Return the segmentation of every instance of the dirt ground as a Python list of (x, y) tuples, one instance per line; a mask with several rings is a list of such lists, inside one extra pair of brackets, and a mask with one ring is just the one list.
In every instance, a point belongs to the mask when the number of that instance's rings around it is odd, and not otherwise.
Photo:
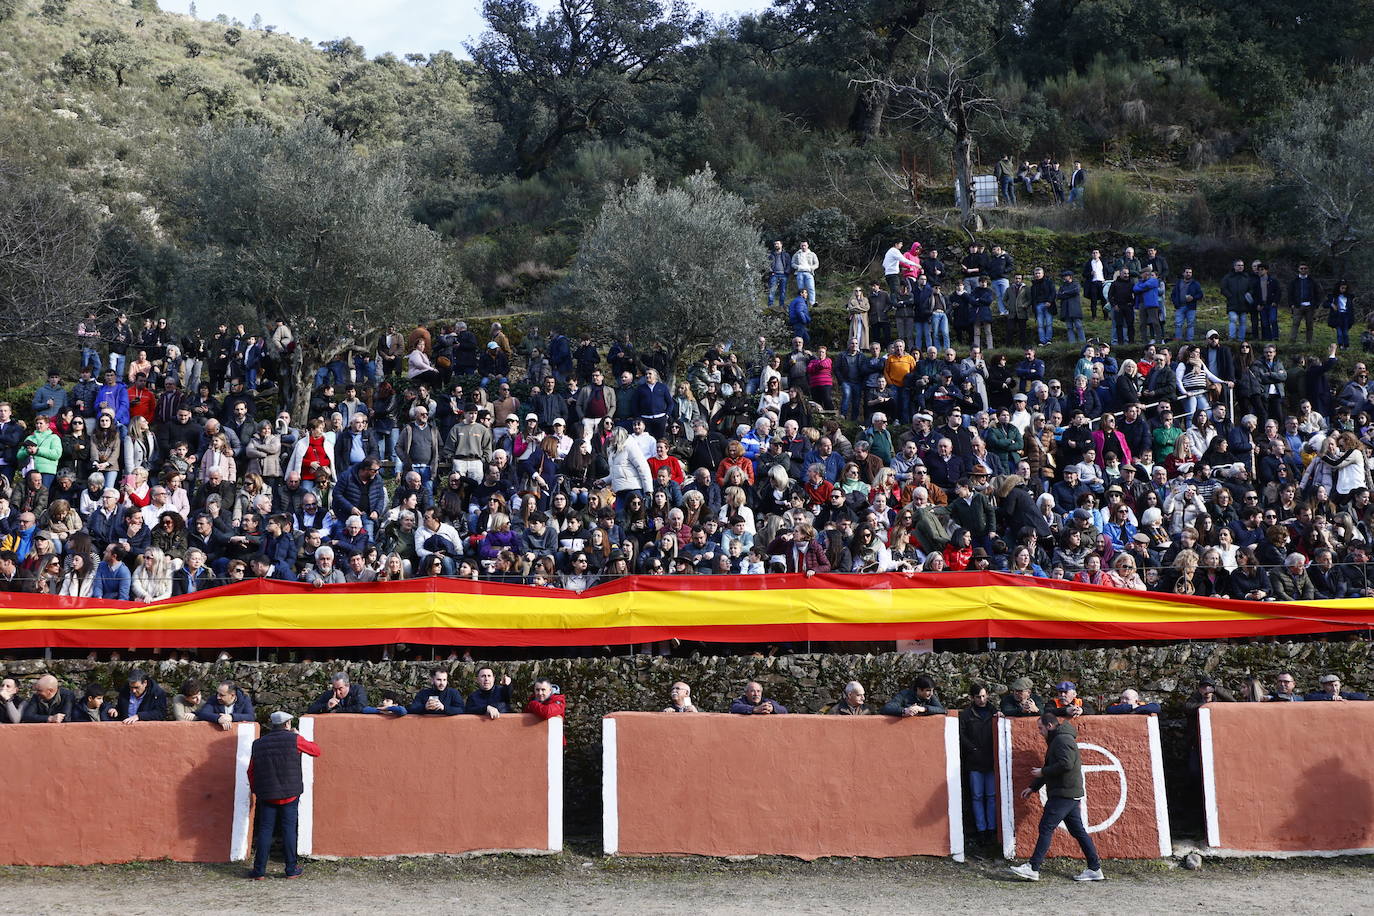
[(1037, 885), (1013, 880), (1000, 860), (972, 859), (964, 865), (929, 859), (876, 861), (828, 860), (812, 863), (767, 859), (738, 862), (696, 859), (609, 860), (570, 853), (544, 858), (422, 859), (307, 863), (305, 877), (290, 882), (280, 878), (280, 865), (269, 881), (246, 881), (240, 866), (151, 863), (86, 868), (0, 868), (0, 913), (29, 914), (305, 913), (362, 914), (453, 912), (628, 914), (632, 916), (663, 914), (1063, 913), (1323, 914), (1374, 913), (1374, 859), (1360, 858), (1276, 862), (1264, 860), (1209, 860), (1200, 871), (1187, 871), (1170, 863), (1106, 863), (1108, 882), (1080, 885), (1068, 879), (1081, 865), (1064, 860), (1048, 862)]

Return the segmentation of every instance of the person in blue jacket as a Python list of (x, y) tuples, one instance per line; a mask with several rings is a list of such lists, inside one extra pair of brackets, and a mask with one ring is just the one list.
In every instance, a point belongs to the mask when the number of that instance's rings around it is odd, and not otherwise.
[(1144, 323), (1141, 337), (1147, 337), (1149, 344), (1164, 343), (1162, 302), (1160, 294), (1161, 285), (1159, 280), (1149, 268), (1142, 271), (1141, 279), (1133, 285), (1137, 308), (1141, 312)]
[(225, 730), (230, 730), (234, 722), (254, 722), (256, 717), (253, 703), (248, 694), (231, 681), (224, 681), (218, 685), (215, 697), (204, 703), (196, 713), (196, 718), (201, 721), (215, 723)]
[(1141, 702), (1138, 692), (1134, 689), (1128, 688), (1120, 693), (1119, 702), (1107, 707), (1106, 714), (1160, 714), (1161, 708), (1157, 702), (1147, 703)]
[(788, 304), (788, 321), (794, 336), (802, 338), (804, 345), (810, 346), (809, 325), (811, 320), (810, 311), (810, 304), (807, 290), (803, 289)]
[(1204, 298), (1204, 292), (1200, 283), (1194, 279), (1192, 268), (1186, 267), (1171, 294), (1171, 300), (1175, 308), (1175, 339), (1192, 341), (1194, 337), (1196, 310)]
[(732, 702), (730, 709), (731, 714), (750, 715), (787, 714), (788, 710), (781, 704), (773, 700), (764, 698), (762, 685), (756, 681), (751, 681), (746, 684), (743, 695)]
[(380, 705), (364, 707), (362, 713), (373, 715), (390, 715), (398, 718), (408, 714), (408, 709), (402, 701), (400, 695), (391, 690), (383, 690)]
[(408, 708), (409, 714), (426, 715), (443, 715), (448, 716), (464, 714), (464, 697), (458, 690), (449, 686), (449, 671), (443, 668), (435, 668), (431, 675), (431, 686), (420, 690), (415, 696)]
[(112, 543), (106, 548), (103, 561), (97, 569), (92, 591), (92, 597), (125, 601), (130, 600), (131, 574), (124, 562), (125, 550), (120, 544)]
[(1361, 692), (1353, 691), (1342, 691), (1339, 677), (1334, 674), (1325, 674), (1319, 680), (1320, 688), (1305, 695), (1305, 701), (1365, 701), (1369, 699), (1367, 695)]
[(508, 675), (502, 677), (498, 685), (493, 669), (485, 666), (477, 670), (476, 679), (478, 688), (467, 696), (464, 708), (466, 714), (487, 716), (494, 719), (510, 711), (510, 694), (509, 685), (512, 681)]

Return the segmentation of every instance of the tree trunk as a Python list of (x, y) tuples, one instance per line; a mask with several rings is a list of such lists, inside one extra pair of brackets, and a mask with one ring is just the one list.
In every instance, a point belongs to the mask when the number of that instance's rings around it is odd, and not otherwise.
[(856, 137), (859, 145), (864, 146), (877, 138), (881, 131), (884, 122), (885, 112), (890, 96), (890, 89), (886, 84), (874, 83), (865, 87), (857, 97), (850, 117), (849, 128)]
[(953, 156), (953, 164), (956, 176), (956, 186), (962, 188), (957, 200), (962, 226), (971, 231), (977, 231), (981, 228), (981, 220), (973, 207), (972, 160), (973, 139), (967, 132), (960, 132), (956, 137)]
[[(293, 384), (293, 393), (289, 404), (283, 403), (290, 411), (294, 422), (303, 430), (308, 420), (308, 413), (313, 384), (313, 370), (311, 366), (315, 365), (314, 355), (303, 352), (298, 341), (296, 353), (287, 355)], [(307, 360), (308, 355), (313, 358)]]

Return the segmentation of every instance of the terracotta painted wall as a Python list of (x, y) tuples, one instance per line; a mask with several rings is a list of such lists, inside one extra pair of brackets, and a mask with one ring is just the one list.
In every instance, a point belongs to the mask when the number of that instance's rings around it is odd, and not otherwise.
[[(236, 765), (239, 742), (238, 730), (226, 732), (209, 723), (7, 725), (2, 728), (5, 790), (4, 829), (0, 831), (0, 865), (83, 865), (166, 858), (195, 862), (228, 862), (234, 840)], [(240, 839), (246, 822), (246, 796), (241, 800)]]
[[(367, 715), (330, 715), (304, 718), (301, 730), (321, 746), (321, 756), (314, 761), (310, 798), (302, 798), (302, 852), (347, 857), (422, 854), (454, 854), (482, 850), (561, 850), (562, 843), (562, 719), (543, 721), (532, 715), (508, 714), (497, 720), (465, 715), (452, 717), (408, 716), (398, 719)], [(307, 810), (314, 812), (310, 832), (306, 835)]]
[(1201, 711), (1204, 777), (1209, 846), (1244, 852), (1317, 853), (1374, 851), (1374, 702), (1310, 703), (1214, 704)]
[[(1084, 771), (1087, 813), (1085, 823), (1101, 856), (1109, 858), (1155, 858), (1172, 854), (1157, 719), (1151, 716), (1082, 716), (1075, 721)], [(1018, 794), (1034, 780), (1030, 770), (1043, 764), (1046, 745), (1038, 730), (1036, 717), (1000, 720), (998, 764), (1004, 852), (1009, 856), (1028, 857), (1034, 849), (1043, 804), (1037, 793), (1024, 800)], [(1057, 831), (1049, 855), (1083, 857), (1077, 843), (1061, 826)]]
[[(603, 803), (606, 852), (631, 855), (680, 854), (711, 855), (779, 854), (811, 859), (826, 856), (962, 855), (961, 807), (958, 799), (957, 722), (941, 717), (903, 719), (796, 715), (754, 717), (717, 714), (614, 713), (603, 720)], [(948, 785), (950, 777), (956, 786), (953, 806)]]

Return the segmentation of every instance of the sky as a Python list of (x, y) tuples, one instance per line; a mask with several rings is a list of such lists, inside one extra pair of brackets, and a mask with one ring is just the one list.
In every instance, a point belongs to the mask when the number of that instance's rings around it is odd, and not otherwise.
[[(462, 43), (475, 37), (484, 29), (480, 0), (196, 0), (198, 19), (209, 20), (221, 13), (249, 24), (255, 14), (261, 14), (264, 25), (274, 25), (297, 38), (308, 37), (313, 43), (347, 36), (363, 46), (370, 57), (389, 51), (399, 55), (412, 52), (427, 54), (447, 49), (465, 58)], [(767, 7), (767, 0), (696, 0), (694, 6), (712, 15), (726, 15)], [(170, 11), (188, 13), (190, 0), (161, 0), (161, 7)], [(187, 4), (178, 10), (179, 1)]]

